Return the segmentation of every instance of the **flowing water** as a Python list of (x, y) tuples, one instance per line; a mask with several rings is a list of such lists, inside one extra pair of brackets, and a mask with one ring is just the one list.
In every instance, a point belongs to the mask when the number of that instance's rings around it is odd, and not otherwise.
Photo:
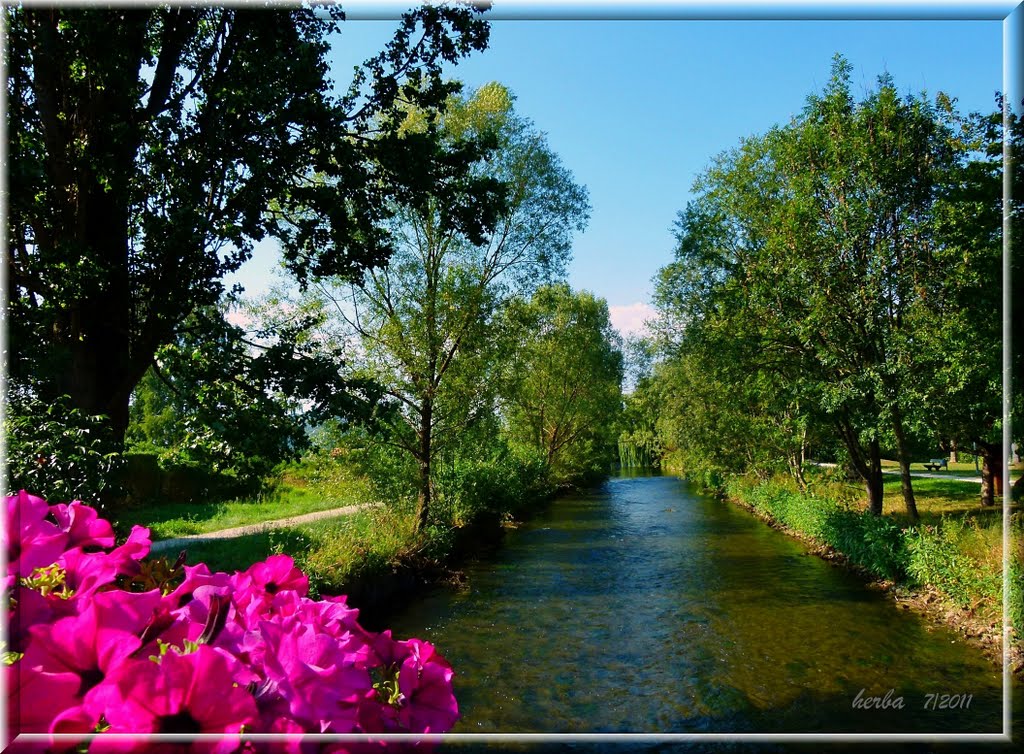
[[(561, 499), (529, 523), (509, 534), (500, 550), (469, 567), (464, 590), (435, 590), (392, 618), (396, 636), (416, 635), (435, 643), (456, 670), (455, 686), (462, 718), (453, 732), (764, 732), (999, 733), (1002, 728), (1002, 676), (994, 664), (950, 630), (894, 606), (892, 599), (865, 587), (860, 579), (807, 553), (805, 547), (734, 506), (692, 492), (685, 481), (672, 477), (619, 477), (595, 491)], [(959, 695), (957, 709), (924, 709), (929, 694)], [(854, 707), (857, 697), (887, 697), (887, 709)]]

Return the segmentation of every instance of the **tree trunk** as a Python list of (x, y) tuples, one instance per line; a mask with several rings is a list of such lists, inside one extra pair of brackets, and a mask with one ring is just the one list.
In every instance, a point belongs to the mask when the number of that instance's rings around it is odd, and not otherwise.
[(799, 457), (790, 456), (788, 460), (791, 474), (796, 482), (801, 491), (806, 491), (807, 487), (806, 479), (803, 473), (802, 466)]
[[(145, 51), (147, 23), (152, 10), (123, 12), (110, 44), (116, 44), (122, 54), (110, 59), (98, 79), (106, 84), (84, 89), (66, 74), (62, 58), (70, 49), (57, 33), (58, 14), (35, 14), (37, 54), (36, 90), (47, 90), (45, 100), (58, 103), (59, 109), (48, 112), (42, 123), (48, 145), (46, 164), (65, 200), (58, 202), (62, 209), (49, 252), (65, 258), (70, 269), (87, 261), (92, 274), (82, 280), (75, 299), (69, 301), (56, 322), (58, 349), (67, 361), (57, 389), (69, 395), (75, 408), (92, 415), (107, 415), (111, 440), (122, 445), (129, 421), (129, 396), (150, 362), (152, 352), (141, 358), (137, 352), (129, 247), (129, 183), (143, 131), (135, 116), (137, 103), (134, 86)], [(81, 142), (81, 155), (69, 150), (69, 144)]]
[(1002, 496), (1002, 448), (1001, 444), (983, 443), (977, 443), (982, 459), (981, 505), (986, 507), (995, 505), (995, 499)]
[(880, 516), (883, 512), (883, 503), (884, 491), (879, 441), (875, 437), (870, 443), (867, 473), (865, 480), (868, 499), (869, 511), (874, 515)]
[(957, 444), (955, 439), (950, 441), (949, 464), (958, 463), (958, 449)]
[(431, 495), (432, 422), (432, 399), (427, 399), (423, 401), (419, 434), (419, 452), (418, 456), (419, 472), (419, 483), (417, 517), (417, 532), (422, 531), (427, 525), (430, 513)]
[(906, 438), (902, 421), (902, 417), (898, 409), (893, 410), (893, 428), (897, 443), (898, 458), (901, 474), (901, 487), (907, 514), (913, 522), (919, 519), (912, 485), (912, 480), (910, 472), (910, 456), (907, 447)]
[(835, 425), (846, 447), (852, 464), (859, 475), (865, 481), (869, 510), (873, 515), (882, 515), (884, 490), (881, 468), (880, 446), (877, 438), (873, 439), (869, 445), (867, 457), (866, 458), (852, 423), (846, 415), (835, 418)]

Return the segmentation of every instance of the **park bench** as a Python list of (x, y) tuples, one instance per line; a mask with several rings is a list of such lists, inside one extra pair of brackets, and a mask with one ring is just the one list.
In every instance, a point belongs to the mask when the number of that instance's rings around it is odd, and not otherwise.
[(923, 464), (925, 468), (931, 471), (937, 471), (942, 468), (948, 468), (947, 459), (943, 458), (938, 459), (931, 459), (929, 463)]

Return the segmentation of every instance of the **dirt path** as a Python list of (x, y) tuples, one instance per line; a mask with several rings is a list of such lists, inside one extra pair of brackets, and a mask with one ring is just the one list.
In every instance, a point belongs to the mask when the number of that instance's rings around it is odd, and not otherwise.
[(198, 534), (152, 542), (151, 553), (158, 553), (175, 548), (206, 541), (235, 538), (260, 533), (274, 529), (289, 527), (310, 522), (352, 514), (361, 510), (382, 505), (381, 503), (369, 503), (313, 512), (271, 521), (267, 521)]

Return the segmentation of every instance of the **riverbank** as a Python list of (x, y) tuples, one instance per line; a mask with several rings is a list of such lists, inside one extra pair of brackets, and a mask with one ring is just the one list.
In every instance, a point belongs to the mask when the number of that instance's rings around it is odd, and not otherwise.
[[(768, 481), (734, 478), (725, 483), (722, 493), (728, 501), (744, 507), (773, 527), (807, 543), (810, 553), (861, 575), (869, 586), (889, 594), (898, 609), (911, 610), (954, 629), (1001, 666), (1003, 659), (1001, 520), (996, 509), (977, 515), (949, 511), (949, 499), (926, 494), (919, 498), (923, 521), (912, 526), (897, 515), (872, 516), (850, 500), (849, 490), (824, 479), (814, 480), (804, 493), (783, 477)], [(1024, 610), (1021, 580), (1023, 556), (1018, 546), (1011, 560), (1010, 636), (1009, 661), (1013, 674), (1024, 678)], [(1020, 543), (1024, 527), (1024, 516), (1018, 511), (1013, 517), (1013, 541)]]
[[(146, 525), (165, 535), (178, 535), (171, 542), (157, 543), (153, 553), (172, 559), (184, 548), (188, 565), (203, 562), (215, 570), (238, 571), (273, 554), (288, 554), (309, 577), (312, 596), (346, 594), (349, 604), (360, 609), (364, 626), (384, 628), (391, 612), (436, 584), (460, 584), (462, 564), (502, 542), (505, 530), (546, 507), (558, 491), (545, 474), (535, 473), (531, 468), (508, 465), (477, 469), (468, 478), (444, 479), (437, 490), (432, 524), (418, 531), (415, 496), (389, 495), (348, 463), (329, 457), (313, 457), (291, 468), (278, 480), (273, 497), (161, 511), (158, 506), (137, 509), (131, 522)], [(289, 526), (272, 526), (280, 511), (289, 510), (294, 499), (308, 506), (312, 500), (315, 512), (284, 520)], [(335, 510), (319, 510), (316, 501), (343, 501), (349, 504), (342, 516)], [(221, 532), (214, 530), (213, 521), (246, 521), (245, 526)]]

